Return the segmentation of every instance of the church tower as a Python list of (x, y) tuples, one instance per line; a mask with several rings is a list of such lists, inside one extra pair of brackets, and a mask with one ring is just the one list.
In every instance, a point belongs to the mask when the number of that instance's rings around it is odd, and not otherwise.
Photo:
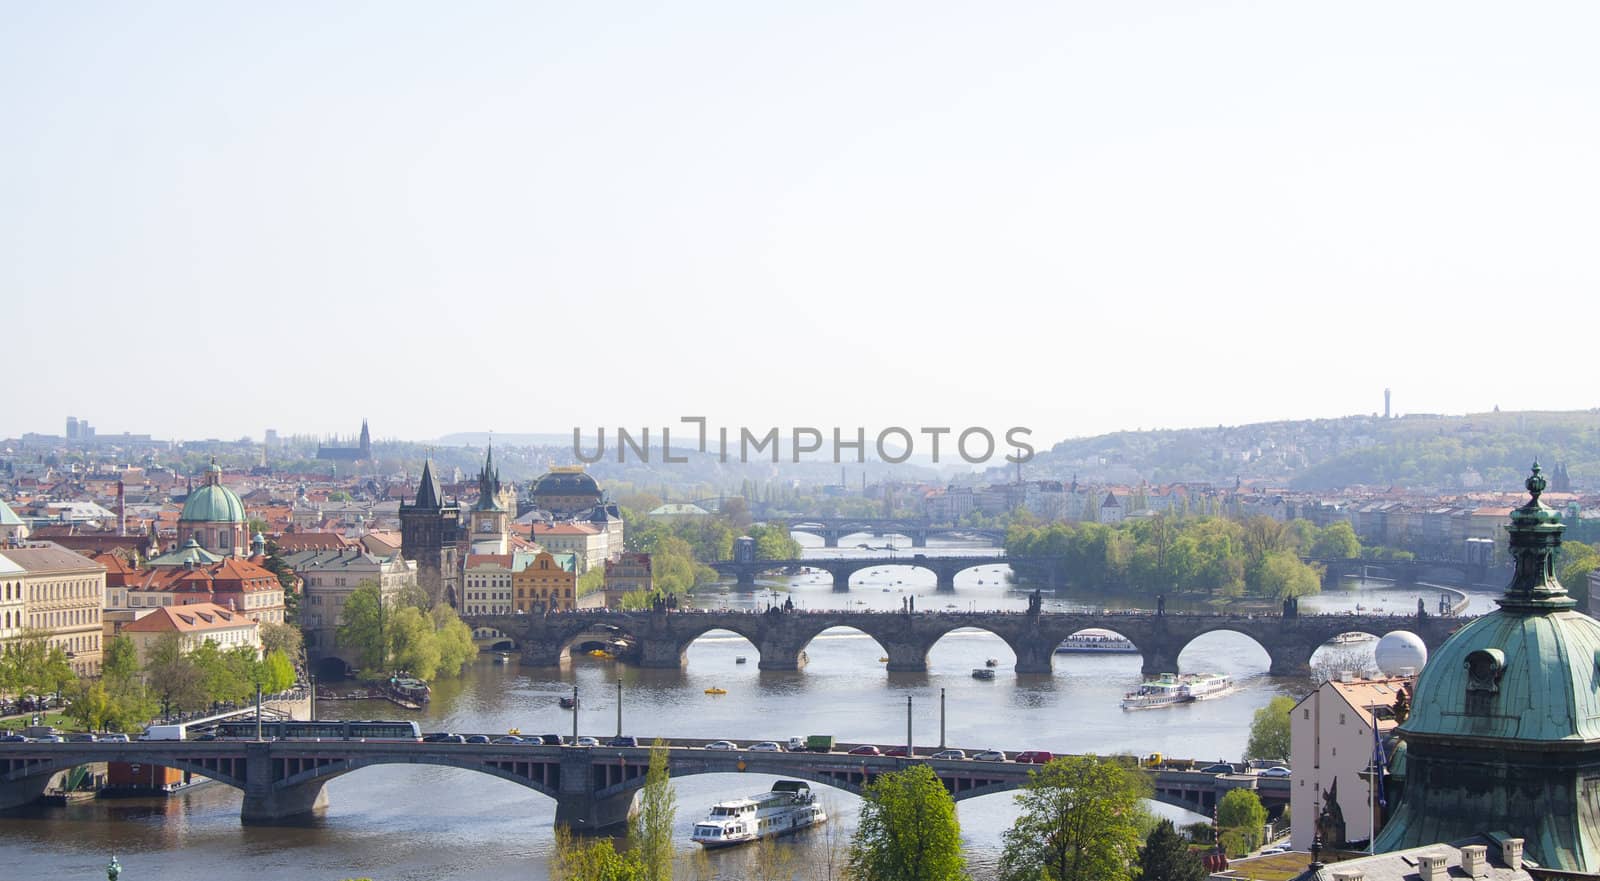
[(371, 450), (371, 442), (370, 433), (367, 420), (363, 418), (359, 439), (360, 460), (369, 461), (372, 459)]
[(418, 582), (433, 603), (446, 603), (458, 607), (460, 594), (460, 562), (458, 558), (457, 543), (461, 525), (459, 505), (445, 504), (442, 488), (429, 459), (425, 462), (416, 497), (409, 506), (403, 500), (399, 510), (402, 535), (402, 556), (418, 563)]
[(470, 515), (470, 530), (471, 554), (504, 554), (508, 552), (508, 513), (500, 501), (501, 487), (498, 470), (493, 467), (491, 445), (477, 479), (479, 492), (478, 499)]

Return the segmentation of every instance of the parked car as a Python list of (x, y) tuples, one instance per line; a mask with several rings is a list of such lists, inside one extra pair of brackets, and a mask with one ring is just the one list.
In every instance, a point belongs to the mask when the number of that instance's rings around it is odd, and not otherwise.
[(1259, 772), (1260, 776), (1279, 778), (1286, 778), (1291, 776), (1292, 772), (1290, 768), (1282, 766), (1273, 766)]
[(215, 741), (218, 740), (218, 736), (214, 733), (205, 733), (191, 738), (192, 741), (203, 742)]
[(972, 759), (978, 761), (1006, 761), (1006, 757), (1004, 752), (995, 750), (983, 750), (973, 754)]
[(909, 757), (910, 753), (907, 746), (894, 746), (882, 752), (882, 755), (888, 757)]
[(754, 744), (748, 748), (751, 751), (776, 752), (782, 751), (780, 746), (775, 742), (768, 741)]
[(12, 733), (0, 737), (0, 742), (13, 743), (19, 743), (28, 742), (28, 738), (20, 734)]
[(1280, 844), (1265, 848), (1260, 851), (1260, 855), (1269, 855), (1287, 853), (1291, 849), (1289, 844)]
[(612, 747), (638, 747), (638, 741), (636, 737), (630, 736), (620, 736), (607, 741), (606, 745)]
[(807, 741), (805, 737), (795, 736), (788, 738), (786, 750), (792, 752), (801, 752), (807, 750)]
[(544, 745), (561, 745), (563, 741), (561, 736), (556, 734), (544, 734), (538, 738), (538, 741)]
[(45, 735), (35, 738), (33, 742), (46, 743), (60, 743), (65, 742), (63, 736), (51, 734), (49, 735)]
[(513, 735), (508, 735), (495, 738), (493, 742), (496, 744), (523, 744), (527, 742), (521, 737)]
[(875, 756), (881, 755), (880, 751), (875, 745), (862, 745), (848, 750), (848, 755)]
[(445, 734), (436, 742), (452, 744), (464, 744), (468, 742), (468, 738), (459, 734)]
[(436, 743), (437, 742), (452, 742), (448, 739), (453, 736), (447, 732), (434, 732), (423, 735), (422, 742)]
[(601, 745), (597, 738), (590, 736), (579, 736), (572, 744), (577, 747), (596, 747)]
[(491, 742), (490, 738), (486, 735), (480, 735), (473, 735), (466, 738), (464, 742), (471, 744), (487, 744)]
[(67, 738), (69, 742), (85, 742), (92, 743), (97, 742), (96, 736), (92, 733), (76, 733)]
[(956, 749), (947, 749), (933, 754), (930, 758), (938, 760), (963, 760), (967, 758), (963, 750)]
[(1234, 773), (1235, 769), (1231, 764), (1221, 763), (1208, 766), (1201, 769), (1201, 773), (1211, 773), (1215, 774)]
[(1018, 753), (1015, 758), (1016, 763), (1046, 764), (1054, 759), (1052, 752), (1040, 750), (1027, 750)]
[(101, 743), (129, 743), (130, 740), (127, 734), (119, 733), (102, 735), (99, 739)]
[(725, 740), (719, 740), (707, 744), (704, 748), (710, 750), (730, 751), (739, 749), (738, 745), (733, 742)]

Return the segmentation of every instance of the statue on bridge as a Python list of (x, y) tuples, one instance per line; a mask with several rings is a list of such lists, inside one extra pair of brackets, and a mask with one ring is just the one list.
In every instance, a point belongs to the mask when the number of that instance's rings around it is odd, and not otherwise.
[(1031, 616), (1038, 616), (1042, 611), (1042, 596), (1040, 590), (1036, 589), (1030, 593), (1028, 600), (1027, 614)]
[(1283, 617), (1288, 618), (1293, 618), (1298, 617), (1298, 597), (1288, 597), (1283, 600)]
[(1157, 604), (1156, 613), (1157, 616), (1164, 616), (1165, 612), (1165, 599), (1164, 594), (1158, 594), (1156, 600)]

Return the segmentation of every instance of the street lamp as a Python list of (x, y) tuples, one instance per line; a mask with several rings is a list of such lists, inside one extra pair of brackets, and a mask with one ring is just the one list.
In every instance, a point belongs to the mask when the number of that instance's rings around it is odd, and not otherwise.
[(108, 881), (117, 881), (121, 871), (121, 867), (114, 853), (106, 867)]

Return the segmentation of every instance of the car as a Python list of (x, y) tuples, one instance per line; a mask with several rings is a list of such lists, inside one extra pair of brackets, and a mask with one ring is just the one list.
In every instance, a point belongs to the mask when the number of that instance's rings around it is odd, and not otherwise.
[(50, 734), (34, 738), (33, 742), (42, 743), (60, 743), (65, 742), (64, 738), (58, 735)]
[(807, 750), (807, 742), (805, 737), (795, 736), (789, 738), (786, 747), (787, 751), (792, 752), (802, 752)]
[(490, 738), (486, 735), (471, 735), (465, 739), (465, 742), (471, 744), (487, 744), (491, 742)]
[(612, 738), (605, 744), (610, 747), (638, 747), (638, 741), (636, 737), (630, 736), (621, 736)]
[(496, 744), (521, 744), (528, 743), (523, 738), (513, 735), (508, 735), (495, 738), (493, 742)]
[(738, 745), (733, 742), (725, 740), (718, 740), (707, 744), (704, 748), (708, 750), (730, 751), (739, 749)]
[(768, 741), (754, 744), (748, 748), (751, 751), (776, 752), (782, 751), (780, 746), (775, 742)]
[(469, 742), (466, 736), (458, 734), (445, 734), (435, 742), (453, 744), (464, 744)]
[(451, 742), (447, 739), (454, 736), (447, 732), (434, 732), (426, 734), (422, 737), (422, 742), (434, 743), (439, 742)]
[(1018, 753), (1014, 760), (1019, 763), (1046, 764), (1053, 760), (1054, 756), (1051, 752), (1042, 750), (1027, 750)]
[(192, 741), (201, 742), (206, 742), (215, 741), (219, 739), (215, 733), (206, 733), (190, 738)]
[(128, 735), (121, 733), (105, 734), (99, 738), (100, 742), (105, 743), (130, 743)]
[(1290, 851), (1290, 844), (1279, 844), (1264, 848), (1260, 851), (1260, 855), (1270, 855), (1286, 853)]
[(1286, 778), (1291, 776), (1292, 772), (1290, 768), (1282, 766), (1275, 766), (1264, 769), (1258, 772), (1260, 776), (1278, 778)]
[[(544, 734), (537, 739), (537, 742), (547, 745), (561, 745), (563, 741), (561, 736), (556, 734)], [(531, 737), (528, 742), (534, 742)]]
[(1221, 763), (1217, 763), (1201, 769), (1201, 773), (1224, 774), (1229, 774), (1234, 773), (1235, 769), (1231, 764)]
[(985, 750), (974, 753), (971, 757), (974, 761), (1006, 761), (1005, 753), (1001, 751), (991, 750)]
[(862, 745), (851, 749), (846, 753), (849, 755), (872, 756), (882, 755), (880, 751), (875, 745)]
[(882, 755), (888, 757), (910, 757), (910, 753), (907, 746), (894, 746), (883, 751)]
[(0, 742), (13, 743), (19, 743), (28, 742), (28, 738), (20, 734), (12, 733), (0, 737)]
[(600, 745), (599, 739), (589, 736), (579, 736), (574, 740), (573, 745), (577, 747), (596, 747)]
[(935, 753), (929, 758), (937, 760), (963, 760), (967, 758), (963, 750), (957, 749), (947, 749)]
[(67, 738), (68, 742), (84, 742), (91, 743), (98, 742), (96, 736), (92, 733), (76, 733)]

